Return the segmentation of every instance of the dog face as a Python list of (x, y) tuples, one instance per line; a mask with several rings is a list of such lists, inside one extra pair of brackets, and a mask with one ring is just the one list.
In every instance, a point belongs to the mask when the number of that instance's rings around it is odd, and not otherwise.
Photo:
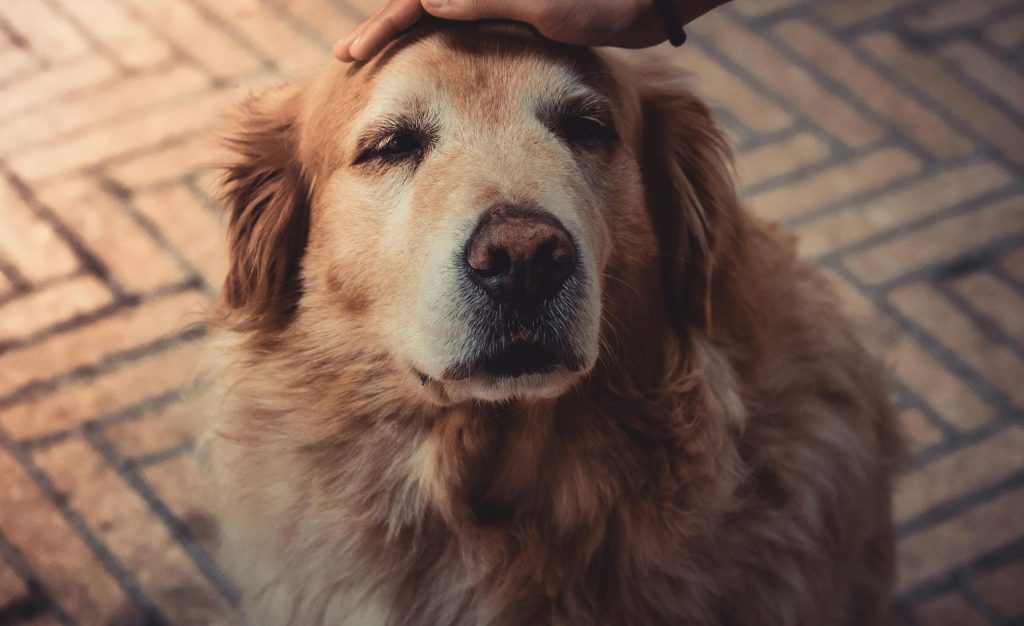
[[(311, 84), (251, 104), (233, 141), (241, 159), (227, 170), (226, 195), (232, 214), (232, 264), (225, 290), (226, 302), (250, 328), (269, 333), (300, 322), (327, 345), (357, 342), (381, 354), (435, 400), (446, 402), (558, 396), (593, 368), (629, 293), (644, 295), (631, 306), (665, 307), (639, 288), (655, 277), (672, 280), (673, 268), (662, 268), (663, 257), (708, 250), (706, 214), (691, 179), (664, 169), (666, 161), (678, 170), (680, 155), (664, 154), (686, 138), (658, 136), (674, 126), (644, 127), (644, 112), (654, 102), (621, 78), (623, 70), (589, 51), (547, 44), (519, 27), (495, 24), (458, 29), (433, 24), (398, 42), (366, 66), (332, 68)], [(688, 199), (690, 215), (659, 220), (655, 213), (680, 211), (677, 203), (652, 211), (651, 191)], [(673, 120), (697, 111), (699, 128), (711, 128), (705, 109), (688, 101), (664, 103), (677, 108)], [(706, 156), (715, 134), (686, 147)], [(655, 235), (657, 226), (666, 226), (668, 237)]]
[(553, 57), (509, 54), (494, 56), (457, 48), (457, 41), (431, 36), (394, 53), (369, 85), (366, 102), (342, 137), (346, 158), (325, 183), (327, 188), (314, 214), (320, 221), (327, 264), (346, 275), (367, 277), (356, 289), (371, 296), (366, 314), (376, 316), (389, 351), (423, 378), (443, 382), (450, 396), (501, 399), (514, 394), (555, 395), (597, 360), (602, 280), (611, 247), (608, 215), (634, 198), (623, 197), (623, 185), (607, 185), (630, 171), (630, 160), (618, 141), (613, 94), (581, 79), (581, 73)]

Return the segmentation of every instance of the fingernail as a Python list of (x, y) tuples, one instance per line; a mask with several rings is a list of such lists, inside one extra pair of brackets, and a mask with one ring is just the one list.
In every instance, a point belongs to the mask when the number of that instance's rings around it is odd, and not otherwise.
[(448, 0), (425, 0), (427, 5), (432, 8), (443, 8), (448, 2)]

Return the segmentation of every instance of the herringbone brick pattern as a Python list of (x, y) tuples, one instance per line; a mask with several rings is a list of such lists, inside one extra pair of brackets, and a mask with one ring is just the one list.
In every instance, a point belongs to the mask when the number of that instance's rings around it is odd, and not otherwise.
[[(211, 525), (191, 447), (197, 428), (188, 406), (197, 390), (184, 378), (204, 329), (194, 325), (225, 273), (221, 224), (211, 193), (209, 164), (218, 158), (210, 134), (233, 103), (248, 93), (328, 61), (329, 44), (376, 6), (373, 0), (10, 0), (0, 4), (0, 624), (197, 624), (216, 614), (229, 623), (235, 592), (212, 556)], [(1024, 2), (1009, 0), (740, 0), (690, 26), (691, 42), (674, 55), (718, 109), (736, 147), (738, 170), (751, 208), (801, 236), (800, 251), (824, 267), (867, 341), (891, 372), (900, 416), (909, 435), (914, 457), (900, 477), (895, 512), (901, 534), (897, 617), (904, 624), (1024, 625), (1024, 135)]]

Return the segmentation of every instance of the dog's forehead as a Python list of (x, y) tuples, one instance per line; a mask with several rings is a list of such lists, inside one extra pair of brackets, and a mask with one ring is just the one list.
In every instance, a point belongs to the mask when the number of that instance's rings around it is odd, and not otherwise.
[(517, 123), (539, 109), (537, 105), (556, 104), (560, 98), (598, 93), (615, 103), (620, 101), (625, 91), (602, 57), (589, 49), (552, 43), (526, 27), (509, 23), (464, 24), (429, 21), (396, 40), (367, 63), (348, 65), (334, 64), (308, 85), (301, 100), (300, 125), (304, 130), (300, 147), (303, 160), (310, 169), (331, 171), (347, 158), (361, 132), (378, 122), (399, 116), (426, 113), (438, 120), (471, 124), (460, 128), (507, 128), (512, 131), (522, 125)]
[(434, 25), (397, 42), (366, 68), (371, 104), (403, 101), (407, 103), (442, 96), (454, 103), (472, 104), (474, 109), (497, 111), (518, 100), (551, 98), (586, 91), (607, 91), (607, 76), (598, 57), (588, 49), (560, 45), (544, 40), (527, 28), (509, 23), (486, 23), (478, 25), (447, 27)]

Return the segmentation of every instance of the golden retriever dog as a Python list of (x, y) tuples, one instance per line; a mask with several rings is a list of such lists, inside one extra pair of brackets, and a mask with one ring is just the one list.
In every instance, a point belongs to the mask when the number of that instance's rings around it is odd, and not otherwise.
[(558, 46), (517, 25), (499, 22), (457, 26), (429, 21), (407, 33), (369, 63), (331, 66), (309, 81), (254, 98), (244, 107), (230, 142), (235, 154), (222, 184), (229, 215), (230, 268), (211, 341), (214, 394), (203, 453), (216, 486), (225, 566), (242, 589), (244, 618), (253, 625), (744, 625), (863, 626), (885, 622), (894, 565), (889, 482), (898, 444), (880, 370), (858, 344), (821, 275), (795, 256), (791, 241), (747, 215), (737, 199), (726, 142), (705, 104), (654, 55)]

